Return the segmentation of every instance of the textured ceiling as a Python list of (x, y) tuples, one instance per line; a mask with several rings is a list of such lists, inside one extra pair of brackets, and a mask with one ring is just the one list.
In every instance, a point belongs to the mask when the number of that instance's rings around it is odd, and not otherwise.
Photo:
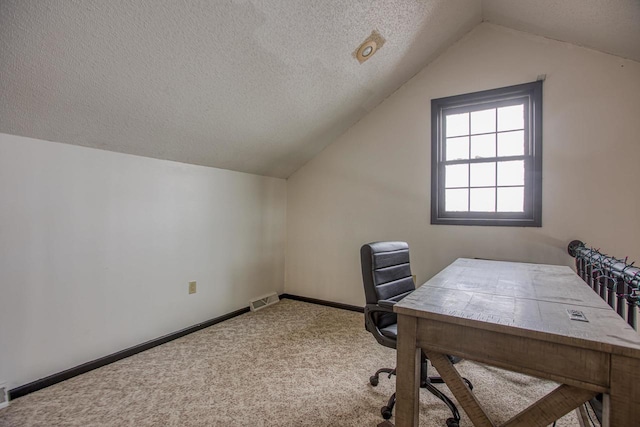
[[(481, 22), (481, 3), (476, 0), (404, 0), (382, 1), (360, 0), (303, 1), (287, 0), (216, 1), (136, 0), (0, 0), (0, 132), (278, 177), (290, 175), (428, 63), (439, 52)], [(361, 65), (352, 54), (375, 28), (387, 41), (373, 58)]]
[[(500, 24), (640, 60), (639, 0), (332, 0), (310, 1), (280, 0), (182, 0), (0, 0), (0, 132), (277, 177), (289, 176), (448, 47), (484, 19)], [(352, 53), (375, 30), (387, 40), (374, 57), (360, 65)]]
[(483, 14), (484, 20), (512, 28), (587, 47), (638, 61), (640, 61), (640, 0), (483, 0)]

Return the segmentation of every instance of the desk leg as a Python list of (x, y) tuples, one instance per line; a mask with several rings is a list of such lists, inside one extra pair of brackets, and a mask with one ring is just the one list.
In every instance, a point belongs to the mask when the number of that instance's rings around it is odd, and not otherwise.
[(431, 351), (427, 351), (427, 355), (431, 362), (462, 407), (474, 426), (481, 427), (493, 427), (495, 426), (478, 401), (475, 396), (465, 383), (462, 378), (446, 355)]
[(421, 350), (416, 347), (417, 327), (417, 318), (410, 316), (402, 315), (398, 315), (397, 367), (396, 394), (396, 427), (417, 427), (419, 424), (419, 402), (420, 368)]
[(605, 395), (603, 403), (603, 427), (628, 426), (636, 426), (640, 417), (640, 359), (631, 358), (612, 354), (611, 365), (610, 396)]

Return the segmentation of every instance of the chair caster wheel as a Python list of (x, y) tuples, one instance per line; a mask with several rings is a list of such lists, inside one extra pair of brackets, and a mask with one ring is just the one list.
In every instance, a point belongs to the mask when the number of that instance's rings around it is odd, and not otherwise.
[(454, 418), (448, 418), (446, 421), (446, 426), (449, 427), (459, 427), (459, 420), (457, 420)]
[(376, 386), (377, 386), (379, 382), (379, 378), (376, 376), (371, 376), (369, 380), (371, 385), (375, 387)]
[(381, 408), (381, 413), (382, 417), (386, 420), (390, 419), (392, 415), (392, 409), (387, 406), (385, 406)]

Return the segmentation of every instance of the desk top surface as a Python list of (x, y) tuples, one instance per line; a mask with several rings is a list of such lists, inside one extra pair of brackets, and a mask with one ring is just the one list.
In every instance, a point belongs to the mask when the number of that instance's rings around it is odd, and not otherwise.
[[(396, 305), (394, 309), (397, 313), (458, 324), (515, 335), (524, 336), (640, 358), (640, 335), (631, 327), (567, 266), (561, 266), (467, 259), (460, 258), (443, 270)], [(568, 310), (581, 310), (589, 321), (585, 322), (570, 319)]]

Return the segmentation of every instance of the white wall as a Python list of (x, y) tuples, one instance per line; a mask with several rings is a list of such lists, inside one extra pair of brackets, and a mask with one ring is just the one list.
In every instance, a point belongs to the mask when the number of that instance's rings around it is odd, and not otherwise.
[[(284, 180), (134, 156), (8, 135), (0, 133), (0, 379), (7, 380), (12, 388), (80, 364), (247, 306), (250, 298), (272, 291), (283, 292), (285, 229), (286, 184)], [(189, 280), (197, 280), (197, 294), (188, 295)]]
[[(287, 246), (285, 292), (357, 305), (364, 305), (359, 256), (360, 245), (371, 241), (393, 239), (409, 241), (413, 268), (421, 284), (458, 257), (476, 257), (569, 265), (573, 261), (566, 253), (567, 243), (577, 238), (608, 253), (640, 261), (640, 199), (636, 196), (640, 175), (640, 63), (567, 44), (484, 23), (478, 26), (289, 179), (287, 186)], [(430, 99), (534, 81), (539, 74), (547, 74), (543, 90), (543, 228), (430, 226)]]

